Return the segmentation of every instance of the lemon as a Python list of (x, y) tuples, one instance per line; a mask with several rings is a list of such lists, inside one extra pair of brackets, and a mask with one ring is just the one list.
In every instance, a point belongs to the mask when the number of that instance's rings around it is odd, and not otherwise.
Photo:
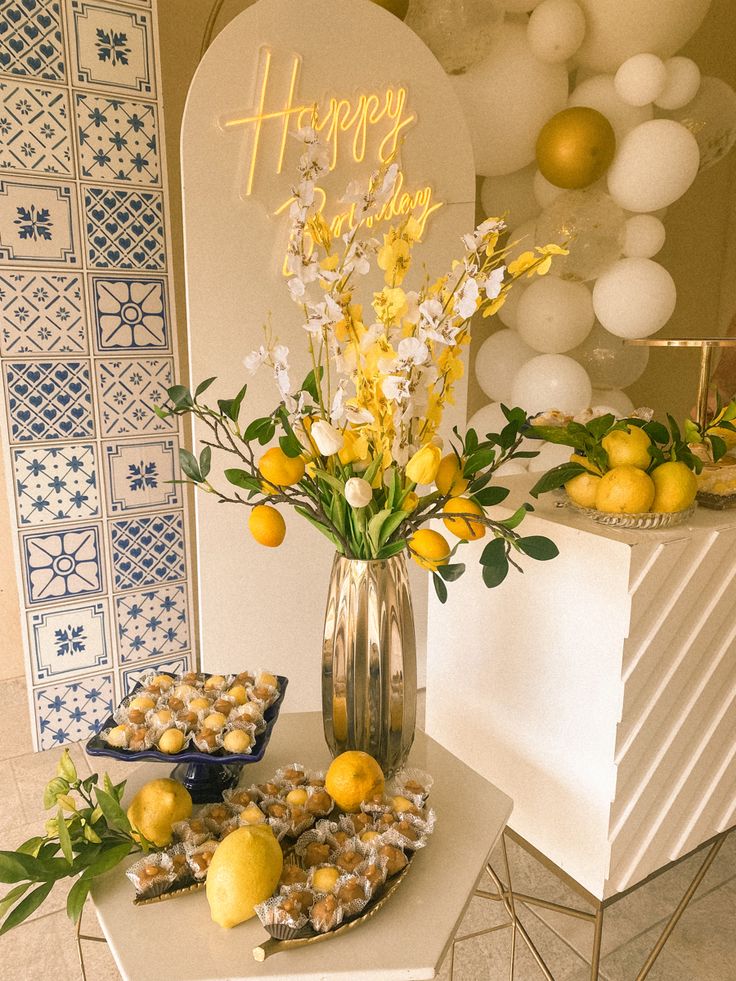
[(291, 486), (303, 478), (305, 470), (305, 465), (302, 457), (288, 457), (279, 446), (268, 449), (259, 460), (258, 468), (267, 483), (278, 486)]
[(384, 776), (380, 766), (374, 758), (365, 752), (357, 750), (349, 750), (336, 757), (329, 766), (325, 778), (325, 788), (341, 809), (347, 812), (357, 812), (362, 802), (369, 800), (376, 795), (382, 795), (384, 788)]
[(206, 893), (212, 920), (224, 928), (230, 928), (252, 917), (255, 913), (255, 906), (269, 898), (277, 886), (283, 867), (283, 856), (281, 848), (269, 825), (260, 824), (238, 828), (225, 837), (215, 851), (207, 874)]
[(626, 430), (615, 430), (607, 434), (600, 442), (607, 455), (610, 468), (627, 465), (645, 470), (652, 461), (647, 448), (651, 445), (651, 440), (644, 430), (636, 426), (628, 426)]
[(158, 847), (163, 847), (170, 843), (172, 836), (172, 825), (189, 817), (192, 812), (192, 799), (185, 787), (177, 781), (169, 778), (160, 778), (147, 782), (135, 795), (127, 811), (128, 820), (133, 828)]
[(412, 558), (423, 568), (433, 571), (445, 563), (450, 554), (451, 549), (447, 541), (441, 534), (430, 529), (419, 529), (411, 538), (408, 543)]
[(598, 487), (602, 478), (592, 473), (584, 473), (577, 475), (565, 483), (564, 487), (570, 499), (576, 504), (581, 507), (594, 509)]
[[(443, 518), (446, 528), (453, 534), (459, 538), (470, 541), (483, 538), (486, 532), (486, 528), (482, 523), (473, 521), (468, 518), (451, 518)], [(458, 514), (468, 514), (483, 515), (483, 509), (473, 501), (466, 498), (457, 497), (448, 500), (443, 509), (443, 514), (447, 515)]]
[(651, 477), (655, 487), (655, 496), (651, 507), (652, 511), (669, 513), (684, 510), (690, 507), (695, 499), (698, 488), (697, 478), (693, 472), (683, 461), (669, 461), (655, 468), (652, 472)]
[(249, 517), (248, 526), (253, 537), (258, 543), (267, 547), (279, 547), (285, 538), (286, 528), (284, 519), (278, 510), (268, 505), (258, 505), (253, 508)]
[[(736, 432), (720, 427), (715, 428), (711, 428), (708, 435), (714, 435), (721, 438), (729, 449), (733, 448), (736, 444)], [(723, 417), (729, 407), (727, 404), (710, 423), (711, 427), (716, 425)]]
[(455, 497), (464, 493), (469, 484), (468, 480), (462, 477), (462, 465), (455, 454), (451, 453), (442, 458), (435, 476), (435, 484), (440, 494)]
[(635, 514), (649, 511), (655, 496), (655, 485), (651, 478), (640, 468), (630, 465), (621, 465), (613, 468), (600, 478), (595, 499), (595, 507), (601, 511), (613, 513), (626, 513)]

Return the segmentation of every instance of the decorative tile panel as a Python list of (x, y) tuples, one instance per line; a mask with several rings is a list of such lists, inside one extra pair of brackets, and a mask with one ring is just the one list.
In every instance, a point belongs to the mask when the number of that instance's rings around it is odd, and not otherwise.
[(62, 18), (59, 0), (5, 0), (0, 7), (0, 72), (63, 81), (65, 77), (65, 63), (62, 30)]
[(127, 594), (115, 598), (119, 663), (137, 662), (156, 657), (160, 658), (177, 654), (191, 647), (190, 629), (188, 619), (186, 589), (184, 585), (174, 585), (140, 593)]
[(112, 514), (130, 511), (181, 505), (179, 485), (170, 482), (179, 478), (178, 465), (178, 444), (172, 438), (142, 441), (127, 441), (105, 446), (108, 507)]
[(161, 192), (135, 191), (105, 187), (84, 187), (84, 202), (88, 265), (97, 268), (137, 269), (159, 271), (166, 267), (166, 259), (162, 196)]
[(75, 93), (76, 123), (81, 176), (95, 180), (125, 182), (143, 185), (161, 185), (158, 152), (158, 122), (156, 104), (135, 102), (88, 93)]
[(18, 518), (20, 527), (49, 525), (62, 521), (86, 519), (99, 516), (100, 510), (97, 481), (96, 451), (94, 444), (72, 444), (70, 445), (13, 449), (12, 456)]
[(78, 681), (47, 686), (34, 690), (33, 696), (39, 748), (43, 750), (72, 741), (87, 739), (98, 732), (105, 721), (112, 714), (114, 698), (113, 677), (111, 673), (103, 673), (84, 678)]
[(86, 353), (88, 348), (86, 329), (86, 317), (80, 276), (76, 274), (58, 273), (36, 273), (4, 272), (0, 270), (0, 355)]
[(193, 668), (192, 656), (190, 651), (184, 656), (158, 661), (147, 662), (120, 672), (120, 680), (121, 698), (130, 693), (146, 674), (152, 671), (159, 673), (165, 672), (176, 675), (185, 673)]
[(110, 642), (108, 637), (106, 604), (100, 601), (84, 606), (33, 613), (29, 617), (29, 633), (32, 649), (32, 666), (34, 683), (42, 683), (47, 680), (110, 666), (112, 662)]
[(103, 276), (92, 276), (90, 282), (95, 328), (96, 347), (102, 352), (130, 349), (155, 351), (168, 349), (170, 337), (169, 333), (165, 279), (137, 279)]
[(0, 260), (48, 265), (79, 265), (79, 257), (75, 186), (68, 184), (32, 183), (2, 179), (0, 183)]
[(67, 93), (62, 89), (52, 89), (16, 82), (0, 81), (0, 168), (4, 169), (69, 176), (73, 175)]
[(103, 436), (117, 436), (176, 430), (175, 416), (161, 419), (154, 414), (154, 406), (163, 404), (167, 400), (166, 389), (173, 384), (173, 361), (169, 359), (142, 359), (111, 361), (103, 360), (96, 362), (99, 409)]
[(150, 17), (145, 12), (121, 10), (112, 5), (72, 0), (71, 5), (75, 43), (76, 64), (75, 83), (134, 91), (140, 93), (156, 93), (151, 54)]
[(26, 597), (29, 604), (44, 603), (72, 598), (76, 596), (100, 593), (104, 587), (98, 526), (91, 526), (41, 534), (28, 534), (22, 537), (22, 556)]
[(89, 363), (85, 361), (44, 361), (40, 362), (7, 362), (4, 366), (4, 377), (10, 427), (11, 442), (22, 442), (87, 437), (94, 434)]
[(112, 547), (113, 589), (119, 591), (185, 579), (186, 569), (183, 530), (183, 516), (181, 511), (109, 522)]

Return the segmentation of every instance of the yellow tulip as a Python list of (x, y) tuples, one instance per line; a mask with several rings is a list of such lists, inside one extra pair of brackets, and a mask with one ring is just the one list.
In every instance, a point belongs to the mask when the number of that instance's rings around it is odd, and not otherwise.
[(407, 477), (416, 484), (430, 484), (434, 481), (441, 459), (441, 451), (439, 447), (434, 445), (425, 445), (413, 455), (406, 466), (405, 472)]
[(341, 464), (345, 465), (359, 461), (365, 461), (369, 456), (369, 447), (367, 438), (362, 434), (350, 429), (346, 429), (343, 434), (344, 438), (344, 443), (338, 454)]

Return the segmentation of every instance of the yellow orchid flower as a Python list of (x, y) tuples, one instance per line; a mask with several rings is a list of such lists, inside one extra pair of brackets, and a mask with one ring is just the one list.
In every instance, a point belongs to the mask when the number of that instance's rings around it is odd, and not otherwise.
[(398, 285), (402, 282), (411, 263), (411, 252), (409, 244), (402, 239), (396, 239), (388, 242), (388, 236), (384, 236), (384, 244), (378, 252), (377, 261), (378, 267), (384, 270), (384, 278), (387, 285)]
[(538, 256), (532, 251), (523, 251), (516, 259), (509, 263), (507, 269), (509, 274), (514, 278), (519, 277), (529, 270), (534, 264), (538, 262)]
[(374, 294), (373, 307), (379, 319), (386, 324), (393, 323), (408, 311), (408, 303), (405, 292), (399, 287), (385, 287), (382, 291)]

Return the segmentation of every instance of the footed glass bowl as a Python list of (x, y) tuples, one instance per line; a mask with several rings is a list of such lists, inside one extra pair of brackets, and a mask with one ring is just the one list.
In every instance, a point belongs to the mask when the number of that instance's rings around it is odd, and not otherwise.
[(582, 514), (603, 525), (613, 527), (637, 530), (652, 530), (670, 528), (683, 523), (691, 518), (696, 509), (696, 504), (684, 510), (675, 512), (646, 512), (635, 514), (605, 512), (577, 505), (565, 495), (564, 500), (568, 507), (578, 513)]

